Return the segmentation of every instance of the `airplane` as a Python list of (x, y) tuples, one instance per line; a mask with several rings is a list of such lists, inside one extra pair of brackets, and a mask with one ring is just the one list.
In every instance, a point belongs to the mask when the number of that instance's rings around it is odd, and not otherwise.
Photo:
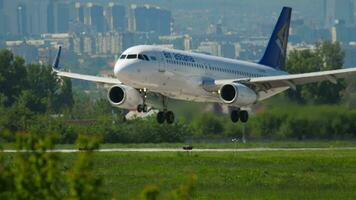
[(217, 103), (231, 107), (230, 118), (233, 123), (240, 121), (244, 123), (248, 122), (249, 116), (247, 109), (260, 101), (264, 100), (289, 89), (296, 90), (296, 85), (325, 81), (329, 81), (336, 84), (338, 80), (347, 77), (356, 73), (356, 68), (297, 74), (289, 74), (284, 70), (285, 64), (292, 8), (284, 6), (262, 58), (258, 63), (254, 63), (232, 59), (184, 51), (168, 49), (152, 45), (142, 45), (134, 46), (124, 51), (115, 64), (114, 71), (115, 78), (102, 77), (73, 73), (60, 70), (59, 63), (61, 52), (60, 46), (53, 67), (54, 73), (58, 76), (89, 81), (111, 85), (106, 97), (113, 106), (145, 113), (149, 111), (149, 106), (147, 102), (147, 94), (154, 94), (160, 96), (162, 107), (156, 117), (159, 124), (165, 123), (170, 124), (174, 123), (175, 117), (173, 112), (168, 110), (167, 99), (173, 99), (206, 103)]

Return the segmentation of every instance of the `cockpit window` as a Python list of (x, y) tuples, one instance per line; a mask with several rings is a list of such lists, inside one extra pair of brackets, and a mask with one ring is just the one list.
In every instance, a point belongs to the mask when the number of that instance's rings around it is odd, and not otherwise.
[(137, 54), (131, 54), (127, 55), (126, 59), (136, 59), (137, 58)]
[(145, 60), (142, 54), (138, 54), (138, 59), (143, 60)]
[(143, 55), (143, 56), (145, 59), (145, 60), (149, 61), (149, 59), (147, 55)]
[(122, 54), (120, 57), (120, 59), (125, 59), (126, 57), (126, 55)]

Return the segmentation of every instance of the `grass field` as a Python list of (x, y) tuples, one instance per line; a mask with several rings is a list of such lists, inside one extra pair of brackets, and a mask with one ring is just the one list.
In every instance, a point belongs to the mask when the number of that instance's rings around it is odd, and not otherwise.
[[(106, 192), (114, 194), (116, 199), (133, 199), (147, 184), (155, 184), (160, 187), (162, 193), (166, 193), (171, 190), (186, 182), (187, 178), (193, 174), (197, 176), (197, 188), (196, 199), (356, 199), (356, 151), (352, 150), (346, 151), (340, 151), (287, 152), (255, 152), (233, 153), (188, 153), (184, 152), (176, 153), (122, 153), (118, 152), (108, 153), (94, 153), (96, 174), (103, 178)], [(65, 161), (64, 165), (68, 164), (75, 154), (60, 154)], [(165, 199), (163, 194), (162, 199)]]
[[(356, 150), (331, 150), (317, 151), (288, 151), (258, 152), (135, 152), (97, 152), (93, 154), (95, 173), (104, 180), (104, 188), (109, 196), (113, 195), (115, 199), (135, 199), (145, 186), (154, 184), (160, 187), (161, 199), (168, 199), (167, 194), (174, 189), (187, 182), (188, 178), (193, 175), (197, 176), (196, 191), (196, 199), (335, 199), (356, 199)], [(203, 143), (191, 144), (196, 148), (245, 148), (268, 147), (303, 148), (332, 147), (356, 147), (356, 142), (348, 141), (315, 141), (303, 142), (293, 141), (287, 142), (255, 142), (243, 144), (239, 143)], [(179, 148), (187, 144), (103, 144), (101, 148), (168, 148)], [(69, 168), (76, 155), (76, 153), (60, 153), (63, 168)], [(60, 145), (56, 148), (76, 148), (75, 145)], [(14, 144), (4, 144), (4, 149), (13, 148)]]

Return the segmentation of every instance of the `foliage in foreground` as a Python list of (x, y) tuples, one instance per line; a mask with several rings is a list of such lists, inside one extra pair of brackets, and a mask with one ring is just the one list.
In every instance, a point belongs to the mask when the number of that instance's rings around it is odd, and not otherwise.
[[(63, 169), (61, 165), (62, 161), (57, 153), (51, 152), (47, 152), (54, 149), (55, 136), (51, 135), (49, 136), (22, 132), (17, 135), (17, 150), (21, 151), (5, 157), (4, 153), (0, 154), (1, 158), (0, 167), (0, 199), (24, 199), (29, 200), (34, 199), (102, 199), (106, 196), (102, 189), (102, 180), (95, 175), (93, 169), (93, 151), (88, 151), (77, 153), (77, 158), (68, 167)], [(90, 138), (85, 138), (84, 140), (90, 140)]]
[[(94, 170), (94, 150), (98, 149), (100, 139), (82, 135), (78, 137), (77, 144), (79, 149), (83, 149), (83, 151), (76, 153), (75, 159), (70, 161), (63, 165), (63, 160), (59, 154), (49, 151), (54, 150), (55, 139), (54, 135), (36, 134), (22, 132), (17, 135), (16, 140), (17, 148), (18, 152), (10, 154), (0, 153), (0, 199), (8, 199), (31, 200), (43, 199), (44, 200), (69, 199), (76, 200), (107, 199), (113, 194), (105, 193), (104, 188), (103, 181)], [(190, 180), (185, 184), (167, 194), (163, 194), (171, 199), (184, 200), (190, 200), (194, 195), (196, 177), (192, 176)], [(147, 200), (155, 200), (161, 196), (159, 187), (154, 186), (147, 186), (142, 192), (138, 199)]]

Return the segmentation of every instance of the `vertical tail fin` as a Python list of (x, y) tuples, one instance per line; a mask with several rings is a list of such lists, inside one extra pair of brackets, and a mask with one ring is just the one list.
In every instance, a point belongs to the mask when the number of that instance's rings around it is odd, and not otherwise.
[(292, 8), (286, 7), (284, 7), (278, 20), (267, 47), (263, 56), (259, 63), (279, 70), (283, 70), (284, 68), (285, 63), (287, 46), (288, 42), (290, 23), (291, 18)]

